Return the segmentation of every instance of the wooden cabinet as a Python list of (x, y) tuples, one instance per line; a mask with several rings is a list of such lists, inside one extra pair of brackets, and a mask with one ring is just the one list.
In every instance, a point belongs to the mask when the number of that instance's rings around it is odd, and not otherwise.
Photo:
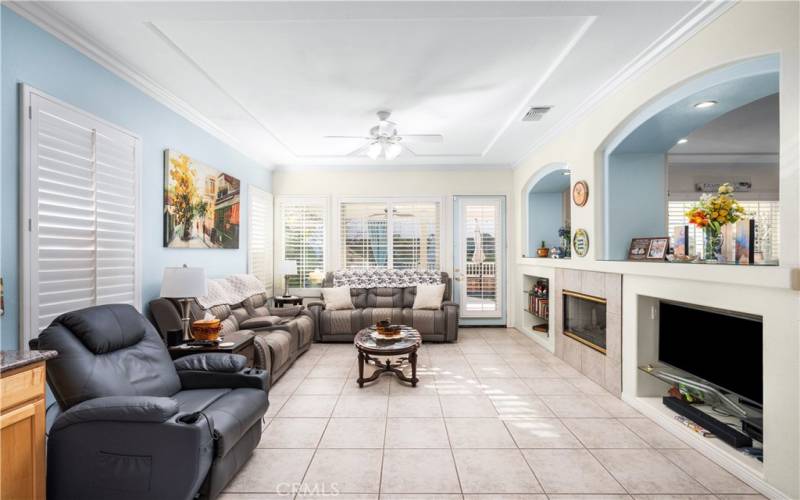
[(0, 373), (0, 499), (5, 500), (45, 499), (45, 364), (42, 361)]

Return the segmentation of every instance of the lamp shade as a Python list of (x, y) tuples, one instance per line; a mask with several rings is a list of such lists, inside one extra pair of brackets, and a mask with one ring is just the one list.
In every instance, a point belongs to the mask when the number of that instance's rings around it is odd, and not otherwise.
[(297, 262), (294, 260), (284, 260), (279, 263), (279, 273), (282, 275), (297, 275)]
[(208, 293), (205, 268), (197, 267), (169, 267), (164, 269), (161, 291), (161, 297), (174, 298), (182, 298), (204, 296)]

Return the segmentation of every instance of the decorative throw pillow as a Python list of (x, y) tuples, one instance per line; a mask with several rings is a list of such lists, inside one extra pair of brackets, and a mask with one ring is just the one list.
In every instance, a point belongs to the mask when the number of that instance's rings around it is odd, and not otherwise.
[(350, 288), (342, 286), (344, 287), (322, 288), (322, 292), (326, 310), (343, 310), (354, 309), (351, 299)]
[(436, 285), (416, 285), (416, 294), (412, 309), (430, 309), (437, 310), (441, 308), (441, 306), (445, 289), (445, 284), (440, 284)]

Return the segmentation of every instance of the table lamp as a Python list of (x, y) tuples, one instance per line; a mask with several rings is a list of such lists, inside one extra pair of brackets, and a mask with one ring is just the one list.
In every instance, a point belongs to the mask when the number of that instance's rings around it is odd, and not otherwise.
[(289, 277), (297, 274), (297, 261), (293, 260), (282, 260), (279, 265), (279, 272), (283, 275), (284, 281), (284, 288), (283, 297), (287, 297), (290, 296), (289, 291), (289, 285), (288, 283)]
[(205, 269), (198, 267), (188, 267), (184, 265), (181, 267), (168, 267), (164, 269), (161, 291), (161, 297), (168, 298), (177, 299), (181, 306), (183, 334), (183, 342), (188, 341), (192, 338), (189, 333), (190, 319), (189, 309), (192, 298), (206, 295), (208, 292)]

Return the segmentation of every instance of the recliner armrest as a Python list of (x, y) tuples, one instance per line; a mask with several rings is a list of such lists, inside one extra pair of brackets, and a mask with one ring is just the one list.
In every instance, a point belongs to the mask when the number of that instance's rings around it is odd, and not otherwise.
[(243, 355), (220, 353), (199, 353), (178, 359), (174, 362), (183, 390), (217, 388), (254, 388), (268, 391), (269, 385), (269, 371), (246, 367), (246, 359)]
[(241, 372), (246, 366), (247, 358), (243, 355), (223, 353), (198, 353), (182, 357), (174, 361), (174, 366), (179, 373), (186, 370), (231, 373)]
[(133, 422), (142, 423), (161, 423), (165, 422), (178, 413), (179, 408), (176, 401), (167, 397), (137, 396), (110, 396), (88, 400), (74, 406), (57, 417), (50, 431), (54, 432), (74, 424), (98, 421)]
[(313, 301), (305, 305), (308, 308), (315, 307), (319, 307), (323, 309), (325, 309), (325, 303), (321, 301)]
[(447, 306), (450, 306), (459, 307), (459, 304), (456, 303), (452, 301), (443, 301), (441, 305), (441, 309), (443, 309)]

